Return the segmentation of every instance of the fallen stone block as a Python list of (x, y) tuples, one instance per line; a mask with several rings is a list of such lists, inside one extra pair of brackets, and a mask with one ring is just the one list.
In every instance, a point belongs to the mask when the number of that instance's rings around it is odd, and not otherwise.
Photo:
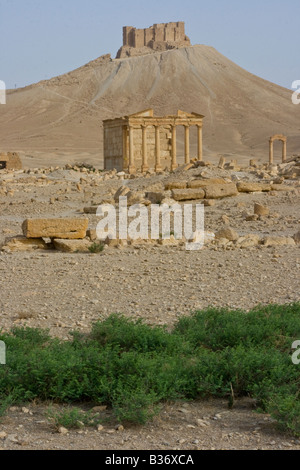
[(260, 243), (260, 239), (259, 235), (253, 234), (249, 234), (242, 237), (240, 237), (237, 241), (237, 246), (239, 246), (241, 248), (247, 248), (259, 245)]
[(197, 189), (173, 189), (172, 192), (172, 197), (175, 201), (196, 200), (200, 200), (205, 198), (205, 192), (203, 189), (199, 188)]
[(53, 243), (55, 248), (60, 251), (65, 252), (71, 253), (78, 252), (88, 252), (89, 248), (92, 244), (90, 240), (84, 239), (54, 239)]
[(254, 192), (267, 192), (272, 190), (270, 189), (272, 189), (270, 184), (260, 183), (240, 182), (237, 183), (237, 188), (239, 192), (249, 193)]
[(293, 187), (281, 184), (271, 184), (271, 189), (274, 191), (295, 191), (295, 188)]
[(221, 239), (224, 238), (230, 241), (234, 241), (238, 240), (239, 236), (237, 232), (233, 229), (229, 227), (224, 227), (215, 234), (215, 238), (217, 239)]
[(288, 245), (292, 246), (296, 245), (295, 240), (291, 237), (276, 237), (268, 236), (270, 237), (266, 237), (263, 241), (264, 246), (268, 247), (271, 246), (284, 246)]
[(204, 188), (205, 186), (219, 184), (227, 184), (225, 180), (221, 178), (209, 178), (211, 179), (201, 180), (193, 180), (188, 183), (188, 188), (193, 188), (191, 189), (198, 188)]
[(185, 189), (187, 186), (187, 182), (185, 181), (176, 181), (174, 182), (170, 182), (165, 185), (165, 190), (181, 189)]
[(1, 249), (4, 251), (16, 252), (29, 251), (33, 251), (41, 249), (42, 250), (48, 249), (48, 246), (44, 240), (40, 239), (33, 239), (20, 236), (19, 237), (9, 238), (6, 239), (4, 245)]
[(219, 184), (207, 186), (204, 187), (205, 195), (206, 199), (216, 199), (228, 197), (232, 197), (238, 195), (238, 192), (236, 184), (232, 183), (227, 183), (229, 184)]
[(77, 239), (82, 239), (85, 237), (89, 222), (88, 219), (82, 218), (63, 218), (61, 219), (28, 219), (23, 222), (22, 227), (23, 233), (26, 238), (42, 238)]

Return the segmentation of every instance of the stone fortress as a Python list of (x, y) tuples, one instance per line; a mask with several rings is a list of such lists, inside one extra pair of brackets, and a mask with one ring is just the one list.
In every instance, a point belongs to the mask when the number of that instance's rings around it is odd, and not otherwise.
[(123, 58), (150, 53), (169, 50), (184, 47), (191, 46), (190, 40), (185, 33), (185, 22), (171, 22), (169, 23), (155, 24), (149, 28), (143, 29), (139, 29), (129, 26), (123, 27), (123, 45), (119, 50), (116, 58)]

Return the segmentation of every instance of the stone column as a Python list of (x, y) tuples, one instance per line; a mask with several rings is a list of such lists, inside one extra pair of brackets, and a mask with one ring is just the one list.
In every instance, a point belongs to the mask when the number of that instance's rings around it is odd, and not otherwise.
[(190, 163), (190, 130), (189, 125), (186, 125), (185, 128), (185, 163), (188, 164)]
[(282, 163), (286, 162), (287, 156), (287, 144), (286, 140), (283, 140), (282, 158)]
[(177, 160), (177, 146), (176, 129), (176, 125), (173, 125), (172, 128), (172, 153), (171, 158), (172, 156), (171, 167), (171, 171), (173, 171), (178, 167)]
[(143, 125), (142, 128), (142, 172), (146, 172), (149, 168), (148, 162), (147, 143), (147, 126)]
[(198, 130), (198, 161), (202, 161), (203, 159), (203, 143), (202, 130), (202, 126), (199, 125), (197, 126)]
[(269, 163), (270, 165), (273, 164), (273, 141), (274, 140), (270, 139), (269, 144)]
[(136, 172), (135, 164), (134, 159), (134, 139), (133, 132), (134, 130), (132, 126), (129, 126), (129, 173), (131, 174)]
[(127, 126), (123, 126), (123, 169), (127, 169), (129, 164), (128, 157), (128, 130)]
[(162, 171), (161, 162), (161, 158), (160, 139), (160, 129), (159, 125), (155, 125), (155, 172)]

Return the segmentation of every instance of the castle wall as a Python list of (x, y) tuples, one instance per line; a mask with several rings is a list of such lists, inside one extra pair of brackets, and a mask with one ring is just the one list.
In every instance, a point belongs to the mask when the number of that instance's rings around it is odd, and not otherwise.
[(185, 35), (185, 22), (173, 22), (169, 23), (155, 24), (152, 27), (143, 29), (137, 29), (128, 25), (123, 28), (123, 46), (138, 48), (149, 46), (150, 41), (161, 42), (183, 42), (188, 41)]

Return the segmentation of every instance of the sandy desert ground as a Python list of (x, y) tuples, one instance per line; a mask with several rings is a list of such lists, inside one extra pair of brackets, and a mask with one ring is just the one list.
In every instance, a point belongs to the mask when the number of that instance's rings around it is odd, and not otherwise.
[[(180, 316), (210, 306), (249, 309), (259, 304), (277, 303), (282, 304), (299, 301), (300, 235), (299, 202), (300, 107), (292, 104), (291, 91), (257, 77), (244, 70), (211, 47), (199, 45), (181, 49), (118, 60), (103, 56), (67, 74), (20, 89), (7, 91), (7, 105), (0, 107), (0, 152), (19, 152), (25, 170), (11, 172), (0, 169), (0, 328), (7, 331), (14, 326), (48, 328), (53, 336), (68, 340), (71, 329), (87, 331), (93, 322), (116, 312), (134, 318), (141, 318), (149, 324), (172, 326)], [(255, 402), (246, 398), (237, 402), (231, 411), (224, 400), (165, 404), (159, 416), (143, 427), (122, 427), (112, 419), (110, 410), (103, 410), (103, 418), (111, 418), (102, 429), (86, 429), (59, 434), (46, 417), (48, 404), (36, 403), (12, 408), (0, 422), (0, 450), (57, 449), (151, 449), (156, 450), (265, 449), (300, 450), (300, 440), (279, 432), (270, 416), (255, 413)], [(143, 201), (147, 192), (161, 192), (168, 200), (173, 194), (164, 188), (169, 182), (200, 180), (207, 181), (212, 178), (225, 178), (228, 183), (254, 182), (271, 186), (268, 191), (240, 192), (234, 197), (205, 201), (205, 230), (217, 234), (223, 227), (236, 232), (237, 238), (213, 240), (200, 251), (187, 252), (184, 244), (134, 243), (124, 247), (107, 246), (102, 253), (79, 252), (69, 253), (53, 249), (24, 251), (14, 251), (10, 239), (22, 236), (22, 223), (26, 218), (88, 217), (90, 230), (96, 229), (98, 221), (94, 208), (105, 201), (113, 203), (116, 191), (123, 185)], [(205, 166), (186, 170), (181, 166), (174, 174), (167, 171), (130, 178), (116, 172), (103, 173), (103, 120), (134, 113), (152, 107), (157, 115), (174, 114), (179, 109), (204, 115), (203, 137)], [(275, 134), (287, 135), (288, 163), (280, 166), (279, 143), (275, 144), (275, 165), (268, 168), (269, 137)], [(178, 162), (183, 163), (184, 138), (183, 129), (178, 129), (177, 142)], [(237, 167), (230, 170), (217, 168), (221, 155), (228, 161), (237, 159)], [(267, 215), (254, 217), (255, 203), (267, 208)], [(191, 159), (196, 155), (196, 134), (191, 130)], [(79, 167), (76, 163), (92, 165), (95, 171)], [(250, 159), (256, 159), (257, 166), (249, 166)]]
[[(250, 309), (259, 304), (277, 303), (282, 304), (300, 300), (299, 284), (300, 246), (293, 237), (300, 229), (299, 209), (300, 187), (298, 176), (299, 164), (295, 159), (290, 163), (268, 168), (243, 166), (235, 171), (222, 169), (212, 165), (185, 170), (181, 167), (173, 173), (165, 172), (127, 179), (115, 172), (90, 172), (85, 169), (65, 167), (13, 172), (1, 170), (0, 203), (0, 231), (1, 315), (1, 328), (7, 330), (16, 325), (50, 329), (52, 335), (67, 339), (71, 330), (78, 329), (87, 331), (93, 322), (116, 312), (135, 318), (141, 318), (148, 323), (173, 325), (180, 316), (210, 306)], [(184, 245), (168, 246), (149, 243), (138, 243), (124, 247), (108, 247), (101, 253), (66, 253), (55, 250), (11, 251), (7, 246), (9, 239), (22, 235), (22, 221), (31, 217), (88, 217), (90, 230), (95, 228), (100, 218), (93, 214), (87, 214), (87, 208), (94, 207), (105, 201), (112, 201), (117, 190), (124, 185), (139, 197), (144, 191), (163, 191), (167, 183), (197, 180), (209, 181), (213, 176), (235, 182), (257, 182), (262, 185), (275, 183), (276, 191), (240, 193), (234, 197), (215, 200), (205, 207), (205, 230), (216, 233), (223, 227), (230, 227), (242, 237), (248, 234), (258, 235), (260, 242), (242, 249), (237, 241), (220, 240), (209, 243), (200, 251), (187, 252)], [(91, 428), (81, 431), (69, 431), (67, 435), (58, 434), (45, 417), (48, 405), (35, 403), (24, 408), (12, 408), (0, 424), (1, 448), (6, 449), (291, 449), (300, 449), (299, 441), (278, 431), (269, 416), (256, 414), (252, 400), (243, 399), (230, 412), (225, 401), (219, 400), (165, 405), (160, 415), (144, 427), (134, 427), (117, 430), (119, 423), (112, 421), (100, 431)], [(253, 209), (256, 202), (269, 209), (269, 215), (253, 218)], [(262, 242), (269, 237), (276, 240), (268, 247)]]

